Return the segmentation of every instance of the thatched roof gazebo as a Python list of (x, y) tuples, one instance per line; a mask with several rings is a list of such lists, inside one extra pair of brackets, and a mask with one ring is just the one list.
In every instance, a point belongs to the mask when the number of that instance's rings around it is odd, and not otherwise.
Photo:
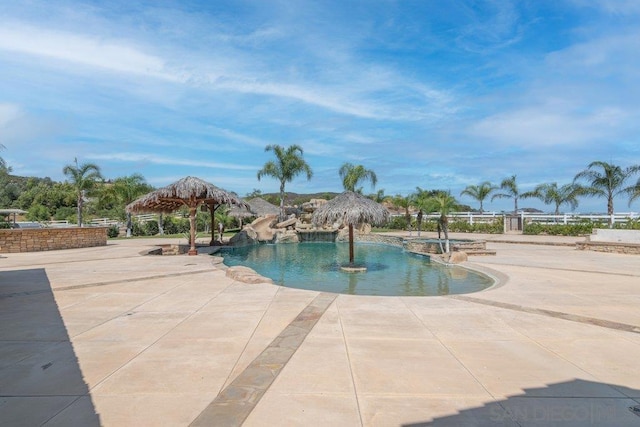
[(312, 222), (316, 226), (340, 221), (349, 226), (349, 264), (348, 269), (363, 270), (354, 266), (353, 227), (366, 223), (375, 225), (385, 223), (389, 217), (389, 212), (384, 206), (358, 193), (349, 191), (346, 191), (318, 208), (313, 214)]
[(252, 216), (256, 216), (277, 215), (280, 213), (280, 209), (276, 206), (259, 197), (246, 200), (246, 204), (250, 207), (246, 208), (237, 206), (230, 209), (227, 214), (230, 216), (238, 218), (243, 218)]
[(238, 206), (248, 208), (247, 204), (240, 198), (234, 194), (226, 191), (196, 177), (187, 176), (165, 187), (158, 189), (139, 198), (126, 206), (127, 212), (138, 213), (144, 212), (169, 213), (184, 207), (189, 208), (190, 230), (190, 246), (189, 255), (196, 255), (195, 240), (196, 229), (195, 218), (197, 210), (200, 205), (205, 204), (213, 206), (223, 204)]

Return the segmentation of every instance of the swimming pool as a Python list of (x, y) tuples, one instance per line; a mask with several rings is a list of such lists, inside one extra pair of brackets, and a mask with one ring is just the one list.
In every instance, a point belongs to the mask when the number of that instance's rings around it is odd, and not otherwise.
[(315, 242), (313, 243), (281, 244), (263, 244), (233, 248), (225, 248), (220, 252), (227, 266), (243, 265), (251, 268), (261, 275), (269, 278), (279, 285), (295, 288), (346, 294), (392, 296), (431, 296), (470, 293), (485, 289), (493, 285), (494, 281), (486, 275), (457, 266), (446, 266), (430, 261), (430, 257), (405, 251), (401, 248), (384, 244), (356, 243), (355, 264), (364, 264), (367, 268), (367, 272), (353, 273), (341, 272), (340, 265), (348, 261), (348, 243)]

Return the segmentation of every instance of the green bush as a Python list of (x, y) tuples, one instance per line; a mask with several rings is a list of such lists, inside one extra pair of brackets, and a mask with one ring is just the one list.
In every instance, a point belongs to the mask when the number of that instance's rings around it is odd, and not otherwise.
[(588, 234), (590, 234), (594, 228), (604, 228), (608, 227), (606, 224), (589, 222), (582, 222), (584, 223), (568, 224), (550, 224), (526, 223), (524, 226), (523, 234), (528, 235), (545, 235), (578, 236)]
[(4, 221), (0, 221), (0, 229), (10, 229), (11, 227), (11, 223), (9, 222)]
[(146, 236), (154, 236), (158, 234), (159, 232), (159, 228), (158, 221), (152, 220), (144, 223), (143, 230)]
[(640, 219), (630, 219), (630, 218), (624, 223), (615, 223), (614, 226), (615, 229), (623, 229), (636, 230), (640, 230)]
[(384, 227), (388, 229), (401, 230), (407, 230), (408, 224), (407, 226), (407, 221), (406, 217), (402, 216), (395, 216), (390, 219), (390, 220)]
[(164, 234), (182, 234), (190, 231), (189, 218), (184, 218), (166, 217), (163, 224), (164, 230)]
[(115, 238), (119, 236), (119, 227), (116, 225), (112, 225), (114, 226), (110, 226), (107, 230), (107, 234), (109, 238)]
[(30, 206), (26, 218), (30, 221), (40, 222), (49, 221), (51, 216), (48, 209), (44, 206), (40, 204), (34, 204)]
[(141, 222), (134, 221), (132, 225), (132, 235), (135, 236), (146, 236), (145, 231), (144, 223), (139, 223)]
[(77, 213), (76, 208), (72, 207), (60, 207), (58, 208), (57, 208), (53, 216), (54, 221), (55, 220), (72, 220), (75, 222), (77, 218)]

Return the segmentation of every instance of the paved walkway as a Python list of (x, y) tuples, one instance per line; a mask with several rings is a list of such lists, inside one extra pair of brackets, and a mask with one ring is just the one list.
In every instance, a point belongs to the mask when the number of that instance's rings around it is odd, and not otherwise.
[(102, 248), (3, 255), (0, 259), (0, 420), (2, 425), (93, 426), (227, 425), (270, 426), (585, 425), (640, 425), (640, 417), (629, 410), (640, 403), (640, 258), (636, 256), (577, 251), (569, 245), (575, 238), (512, 236), (485, 236), (498, 255), (470, 257), (469, 266), (487, 271), (503, 281), (499, 286), (479, 293), (446, 297), (374, 297), (326, 294), (262, 284), (249, 285), (230, 280), (211, 256), (139, 256), (160, 240), (117, 240)]

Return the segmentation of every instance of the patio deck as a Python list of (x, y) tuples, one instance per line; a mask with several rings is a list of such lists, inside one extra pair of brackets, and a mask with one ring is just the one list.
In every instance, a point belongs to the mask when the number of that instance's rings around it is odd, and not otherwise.
[(532, 425), (640, 425), (640, 417), (628, 409), (640, 404), (640, 257), (578, 250), (564, 244), (580, 239), (531, 236), (465, 236), (487, 239), (487, 247), (497, 251), (497, 256), (470, 257), (470, 265), (494, 271), (506, 282), (500, 286), (465, 296), (425, 297), (376, 297), (327, 294), (262, 284), (243, 284), (227, 278), (208, 256), (139, 256), (141, 252), (167, 240), (145, 239), (110, 241), (107, 247), (13, 254), (0, 257), (0, 419), (3, 425), (90, 426), (170, 425), (323, 426)]

